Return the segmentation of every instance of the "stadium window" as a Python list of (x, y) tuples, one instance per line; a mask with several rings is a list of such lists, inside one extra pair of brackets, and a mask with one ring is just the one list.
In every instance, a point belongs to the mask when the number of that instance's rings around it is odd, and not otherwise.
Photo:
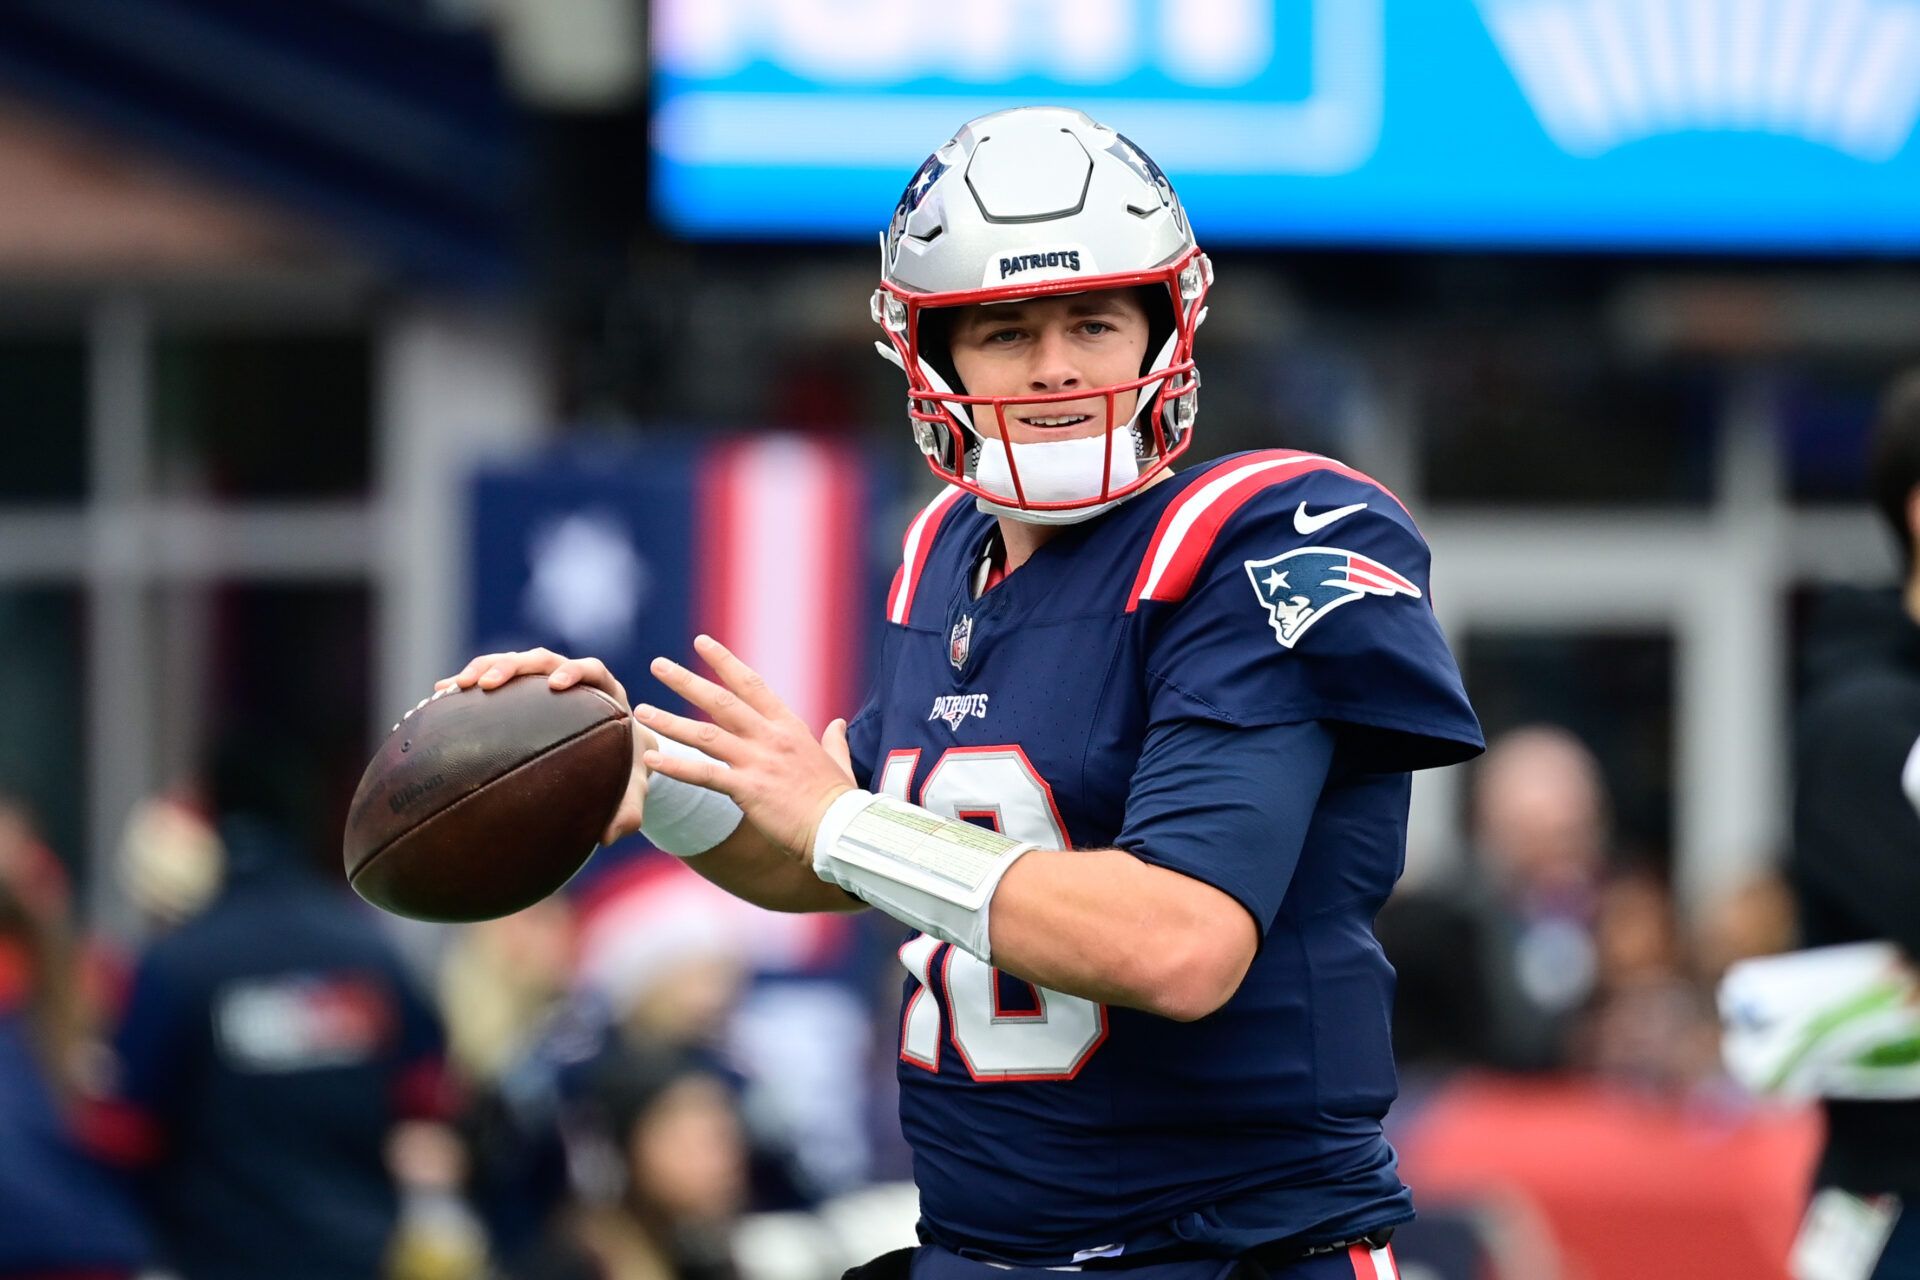
[(1881, 396), (1890, 380), (1905, 366), (1891, 361), (1804, 364), (1778, 379), (1779, 426), (1788, 491), (1796, 505), (1860, 504), (1865, 502), (1869, 439)]
[(207, 495), (228, 499), (353, 497), (370, 493), (373, 462), (372, 343), (367, 333), (162, 333), (156, 342), (153, 375), (156, 487), (165, 496)]
[(1422, 469), (1430, 502), (1540, 506), (1649, 505), (1704, 505), (1711, 498), (1716, 430), (1721, 411), (1720, 382), (1707, 372), (1662, 366), (1627, 368), (1602, 350), (1600, 334), (1545, 321), (1527, 333), (1515, 328), (1460, 329), (1428, 339), (1420, 355)]
[(0, 504), (17, 503), (41, 504), (77, 501), (86, 495), (88, 446), (85, 339), (77, 333), (70, 336), (36, 335), (0, 335), (0, 460)]
[[(328, 846), (342, 826), (367, 753), (373, 653), (371, 593), (364, 585), (346, 584), (226, 582), (204, 592), (207, 643), (200, 656), (209, 734), (234, 726), (264, 730), (302, 753), (313, 774), (322, 827), (312, 833), (317, 845)], [(287, 680), (288, 671), (325, 671), (325, 680)]]
[(0, 582), (0, 650), (9, 658), (0, 668), (0, 789), (24, 801), (36, 816), (50, 845), (73, 871), (83, 865), (82, 846), (86, 805), (82, 731), (86, 722), (85, 607), (78, 587), (13, 586)]
[(1674, 840), (1676, 649), (1672, 635), (1661, 632), (1473, 630), (1463, 641), (1463, 673), (1489, 743), (1516, 727), (1544, 723), (1561, 726), (1582, 740), (1598, 758), (1612, 802), (1614, 851), (1640, 864), (1668, 867)]

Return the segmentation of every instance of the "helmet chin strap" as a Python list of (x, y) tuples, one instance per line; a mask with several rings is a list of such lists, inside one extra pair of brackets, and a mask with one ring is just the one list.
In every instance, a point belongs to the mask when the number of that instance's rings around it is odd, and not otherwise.
[[(982, 438), (973, 453), (973, 478), (981, 487), (1000, 493), (1014, 492), (1013, 468), (1017, 466), (1020, 479), (1019, 492), (1031, 502), (1073, 501), (1093, 496), (1087, 490), (1098, 491), (1103, 475), (1108, 477), (1109, 487), (1118, 488), (1138, 477), (1137, 436), (1129, 425), (1099, 436), (1008, 445), (998, 438)], [(1091, 507), (1062, 510), (1032, 510), (1006, 506), (978, 497), (975, 504), (984, 512), (1033, 524), (1073, 524), (1092, 518), (1117, 504), (1118, 498)]]

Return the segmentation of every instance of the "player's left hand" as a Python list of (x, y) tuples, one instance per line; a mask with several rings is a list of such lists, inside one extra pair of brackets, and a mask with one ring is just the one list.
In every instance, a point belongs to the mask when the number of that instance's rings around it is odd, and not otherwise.
[(767, 685), (766, 680), (717, 641), (703, 634), (694, 640), (696, 653), (720, 676), (720, 685), (664, 657), (653, 659), (650, 669), (659, 680), (712, 718), (710, 723), (676, 715), (642, 702), (633, 709), (636, 720), (655, 733), (700, 750), (725, 765), (673, 757), (650, 751), (642, 757), (650, 770), (725, 794), (737, 803), (756, 828), (798, 860), (811, 864), (814, 834), (827, 809), (838, 796), (855, 788), (843, 721), (835, 720), (817, 743), (810, 730)]

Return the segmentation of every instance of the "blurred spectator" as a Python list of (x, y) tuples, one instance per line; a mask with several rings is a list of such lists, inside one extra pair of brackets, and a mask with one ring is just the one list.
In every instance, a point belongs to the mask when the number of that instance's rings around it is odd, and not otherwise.
[(285, 744), (269, 737), (237, 736), (224, 741), (208, 766), (208, 792), (228, 864), (223, 886), (212, 904), (154, 943), (140, 958), (114, 1043), (118, 1075), (98, 1107), (95, 1132), (116, 1157), (141, 1171), (140, 1188), (168, 1264), (188, 1280), (253, 1280), (257, 1277), (363, 1280), (379, 1274), (398, 1215), (399, 1195), (385, 1150), (399, 1120), (438, 1116), (446, 1104), (440, 1028), (372, 919), (339, 885), (318, 878), (310, 861), (317, 817), (310, 774)]
[(389, 1161), (402, 1188), (400, 1220), (387, 1254), (386, 1280), (477, 1280), (485, 1274), (489, 1245), (483, 1224), (466, 1201), (464, 1191), (469, 1172), (466, 1148), (455, 1130), (440, 1122), (413, 1120), (396, 1125), (388, 1146)]
[(862, 952), (862, 922), (846, 915), (774, 913), (747, 904), (690, 871), (678, 858), (644, 857), (598, 882), (581, 907), (580, 982), (614, 1009), (627, 1038), (643, 1044), (687, 1047), (739, 1083), (754, 1159), (754, 1203), (757, 1208), (790, 1207), (863, 1184), (870, 1170), (866, 1105), (871, 1089), (868, 1073), (873, 1013), (863, 985), (863, 963), (876, 959), (892, 970), (894, 942), (875, 955)]
[[(1835, 593), (1822, 602), (1810, 625), (1794, 755), (1794, 845), (1789, 864), (1806, 946), (1872, 940), (1889, 941), (1920, 958), (1920, 821), (1901, 789), (1920, 735), (1920, 563), (1914, 551), (1920, 532), (1920, 370), (1892, 386), (1877, 422), (1870, 458), (1871, 496), (1895, 536), (1906, 575), (1900, 591)], [(1832, 1099), (1825, 1103), (1829, 1134), (1816, 1177), (1817, 1193), (1798, 1247), (1803, 1254), (1833, 1256), (1847, 1249), (1881, 1260), (1874, 1276), (1920, 1276), (1920, 1100), (1874, 1101)], [(1883, 1229), (1892, 1233), (1883, 1250), (1866, 1242)]]
[(1799, 933), (1792, 890), (1785, 878), (1775, 873), (1754, 877), (1705, 907), (1695, 927), (1696, 967), (1704, 987), (1715, 989), (1729, 966), (1741, 960), (1780, 953), (1794, 946)]
[(73, 969), (68, 885), (59, 863), (37, 837), (25, 808), (0, 798), (0, 1276), (10, 1280), (50, 1280), (131, 1276), (147, 1258), (148, 1246), (131, 1201), (109, 1172), (84, 1153), (71, 1125), (69, 1076), (75, 1062), (78, 1032), (71, 988)]
[(126, 897), (148, 923), (157, 928), (170, 928), (200, 911), (213, 899), (224, 873), (225, 853), (211, 821), (193, 805), (177, 797), (164, 795), (149, 798), (135, 806), (122, 833), (117, 869)]
[(1593, 1000), (1580, 1019), (1572, 1043), (1573, 1064), (1605, 1080), (1680, 1096), (1719, 1077), (1718, 1022), (1704, 988), (1696, 982), (1670, 890), (1662, 878), (1638, 869), (1616, 876), (1603, 887), (1595, 928), (1596, 978)]
[(1594, 990), (1598, 969), (1594, 930), (1609, 837), (1609, 808), (1598, 765), (1585, 745), (1562, 728), (1537, 726), (1514, 730), (1495, 741), (1475, 772), (1473, 849), (1460, 872), (1434, 886), (1408, 888), (1391, 899), (1377, 921), (1379, 937), (1398, 975), (1393, 1031), (1397, 1056), (1403, 1068), (1434, 1070), (1473, 1065), (1523, 1072), (1566, 1065), (1573, 1021)]
[[(567, 996), (529, 1024), (523, 1046), (489, 1082), (469, 1120), (478, 1162), (475, 1192), (497, 1247), (505, 1258), (519, 1256), (543, 1233), (574, 1187), (579, 1172), (570, 1166), (564, 1131), (607, 1060), (635, 1045), (642, 1051), (698, 1057), (718, 1068), (723, 1027), (745, 980), (744, 945), (737, 932), (694, 903), (662, 902), (652, 893), (634, 897), (646, 909), (580, 929), (570, 940)], [(483, 952), (463, 949), (453, 959), (483, 969)], [(470, 985), (473, 980), (449, 973), (442, 989)]]
[(0, 891), (7, 893), (9, 953), (6, 986), (25, 1020), (48, 1081), (64, 1094), (75, 1070), (83, 1019), (74, 988), (77, 958), (72, 917), (71, 887), (64, 867), (39, 835), (33, 816), (24, 803), (0, 795)]
[(536, 1253), (512, 1270), (518, 1280), (728, 1280), (735, 1275), (731, 1236), (747, 1199), (747, 1149), (729, 1083), (684, 1054), (624, 1046), (600, 1059), (567, 1133), (571, 1160), (581, 1192), (578, 1204), (563, 1215)]
[[(595, 881), (576, 904), (573, 992), (538, 1021), (524, 1048), (486, 1089), (468, 1120), (477, 1161), (474, 1194), (501, 1257), (522, 1256), (579, 1186), (580, 1170), (565, 1140), (576, 1112), (587, 1107), (606, 1064), (628, 1054), (690, 1061), (730, 1087), (748, 1120), (749, 1200), (755, 1208), (787, 1208), (810, 1204), (819, 1192), (796, 1156), (793, 1128), (734, 1050), (734, 1030), (758, 959), (770, 940), (813, 924), (806, 917), (769, 915), (724, 893), (664, 854), (641, 857)], [(802, 1038), (789, 1040), (783, 1070), (811, 1080), (812, 1047)], [(864, 1041), (856, 1042), (844, 1087), (858, 1089)], [(823, 1088), (815, 1097), (820, 1110), (833, 1111), (839, 1100)]]
[(591, 908), (582, 929), (579, 981), (583, 991), (604, 1002), (628, 1037), (634, 1041), (707, 1055), (722, 1054), (727, 1024), (750, 978), (750, 911), (674, 863), (655, 858), (636, 868), (637, 873)]
[(566, 896), (557, 894), (512, 915), (467, 926), (460, 930), (440, 961), (437, 994), (446, 1017), (452, 1061), (466, 1080), (491, 1085), (524, 1050), (547, 1018), (568, 995), (574, 967), (575, 925), (573, 908)]

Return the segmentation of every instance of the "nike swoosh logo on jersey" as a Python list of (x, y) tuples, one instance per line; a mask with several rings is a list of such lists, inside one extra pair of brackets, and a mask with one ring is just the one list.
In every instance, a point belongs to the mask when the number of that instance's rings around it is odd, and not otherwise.
[(1294, 512), (1294, 527), (1299, 534), (1305, 536), (1314, 534), (1344, 518), (1367, 508), (1367, 503), (1356, 503), (1316, 514), (1309, 513), (1303, 501)]

